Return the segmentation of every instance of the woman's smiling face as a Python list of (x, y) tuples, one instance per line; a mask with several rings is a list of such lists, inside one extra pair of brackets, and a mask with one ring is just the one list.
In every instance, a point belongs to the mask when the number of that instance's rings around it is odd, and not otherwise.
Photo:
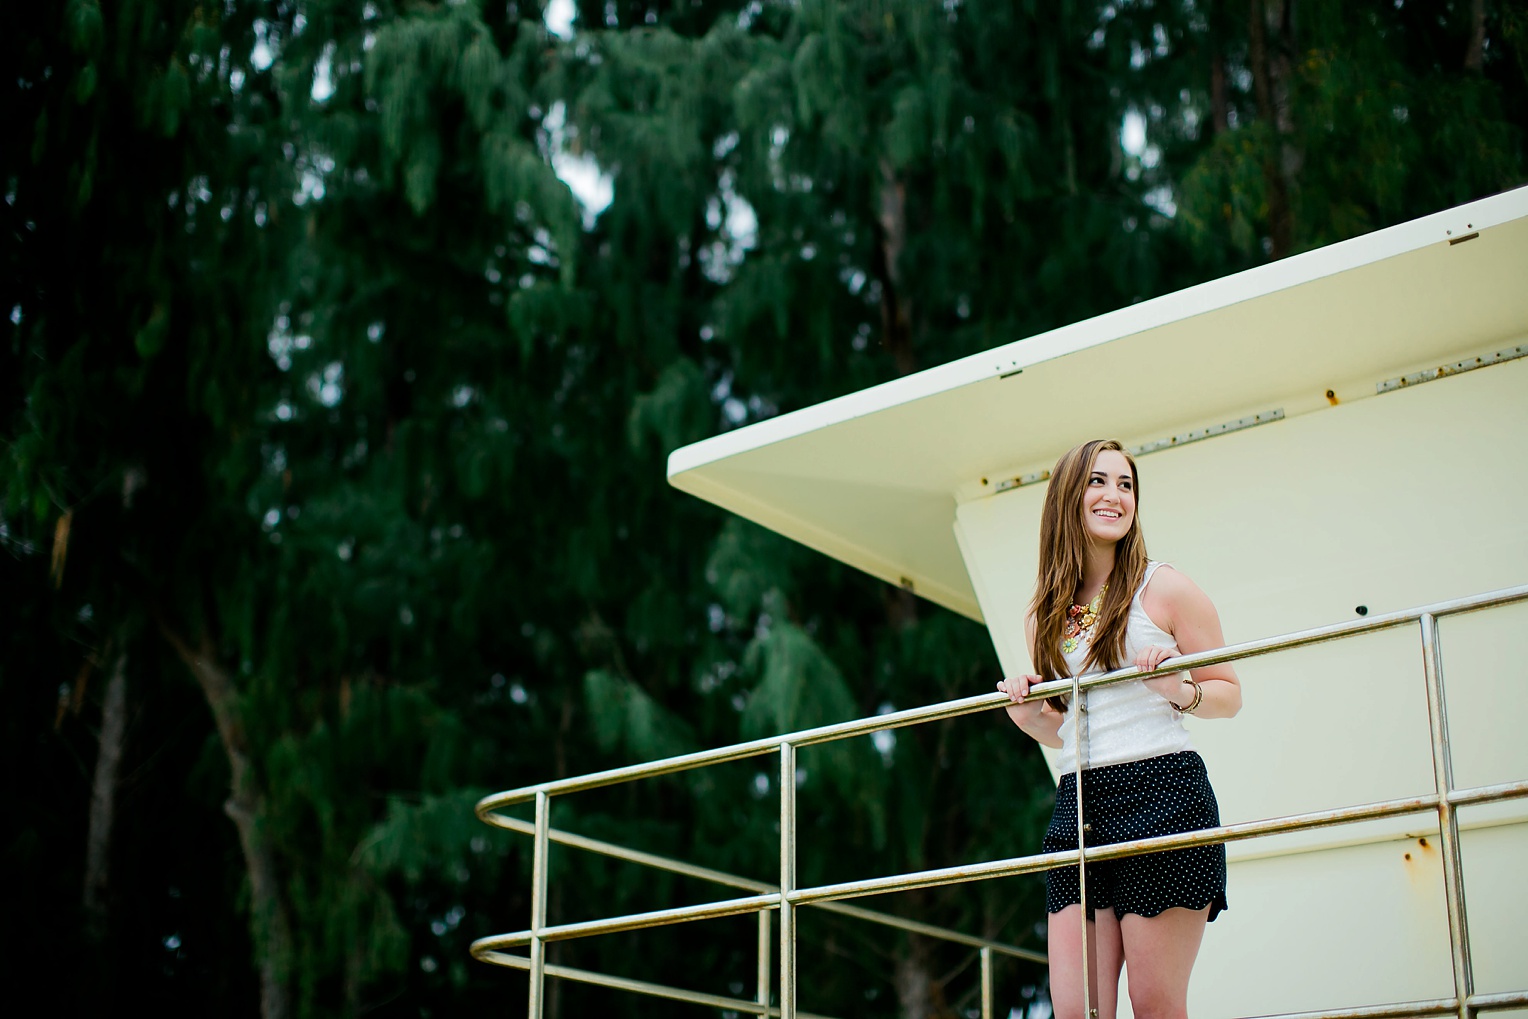
[(1084, 530), (1090, 540), (1102, 543), (1116, 543), (1128, 533), (1134, 520), (1136, 503), (1134, 474), (1124, 455), (1115, 450), (1104, 449), (1096, 455), (1085, 484), (1082, 505)]

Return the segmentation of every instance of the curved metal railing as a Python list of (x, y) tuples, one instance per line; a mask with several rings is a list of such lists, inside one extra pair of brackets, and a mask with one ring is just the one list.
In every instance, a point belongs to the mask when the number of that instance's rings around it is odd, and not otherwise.
[[(478, 960), (530, 972), (529, 1019), (542, 1019), (545, 977), (552, 976), (755, 1015), (811, 1018), (796, 1008), (796, 908), (810, 906), (979, 949), (982, 1018), (992, 1018), (995, 955), (1044, 962), (1040, 953), (844, 903), (844, 899), (1033, 873), (1057, 867), (1207, 843), (1220, 843), (1390, 817), (1435, 812), (1439, 822), (1455, 990), (1455, 997), (1287, 1015), (1279, 1019), (1375, 1019), (1446, 1014), (1468, 1019), (1477, 1012), (1528, 1006), (1528, 990), (1485, 995), (1474, 992), (1456, 808), (1528, 796), (1528, 780), (1462, 789), (1454, 788), (1438, 637), (1439, 618), (1528, 600), (1528, 584), (1478, 595), (1177, 657), (1157, 671), (1168, 674), (1416, 624), (1419, 628), (1428, 702), (1435, 785), (1433, 794), (1366, 803), (1095, 847), (1079, 844), (1078, 849), (803, 888), (796, 885), (795, 751), (804, 747), (993, 709), (1010, 703), (1006, 695), (995, 692), (519, 788), (487, 796), (477, 804), (476, 813), (486, 823), (533, 836), (531, 925), (527, 930), (481, 938), (470, 949)], [(780, 881), (772, 885), (552, 829), (550, 818), (553, 797), (775, 753), (780, 755)], [(544, 946), (550, 942), (753, 912), (759, 916), (758, 983), (754, 1001), (702, 993), (548, 964)], [(753, 894), (700, 904), (560, 925), (547, 925), (547, 860), (553, 842), (747, 891)], [(1029, 701), (1069, 694), (1085, 709), (1087, 690), (1152, 674), (1131, 667), (1084, 678), (1040, 683), (1031, 688)], [(535, 803), (535, 821), (528, 823), (501, 812), (507, 807)], [(770, 965), (771, 911), (780, 913), (777, 964)], [(778, 973), (778, 1006), (770, 1004), (771, 977)], [(512, 955), (506, 950), (527, 947), (528, 955)], [(1084, 980), (1084, 1015), (1089, 1008)]]

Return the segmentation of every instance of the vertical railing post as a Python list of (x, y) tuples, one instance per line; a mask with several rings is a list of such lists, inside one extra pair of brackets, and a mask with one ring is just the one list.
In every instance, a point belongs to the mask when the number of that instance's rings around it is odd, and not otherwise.
[(1086, 836), (1088, 828), (1084, 821), (1083, 773), (1087, 752), (1087, 723), (1086, 692), (1082, 689), (1080, 676), (1073, 675), (1073, 703), (1076, 714), (1074, 723), (1076, 756), (1075, 789), (1077, 834), (1079, 854), (1078, 869), (1081, 942), (1082, 1013), (1085, 1019), (1094, 1019), (1096, 1014), (1091, 1002), (1090, 980), (1091, 962), (1088, 947), (1088, 911), (1086, 885)]
[(993, 1019), (994, 994), (993, 954), (990, 947), (981, 947), (980, 952), (980, 972), (981, 986), (980, 990), (981, 1006), (981, 1019)]
[(790, 897), (796, 886), (796, 815), (795, 802), (796, 780), (795, 746), (785, 741), (780, 748), (780, 909), (779, 1012), (781, 1019), (796, 1019), (796, 915)]
[(536, 795), (531, 906), (531, 940), (529, 946), (530, 963), (529, 974), (530, 979), (528, 1009), (528, 1019), (542, 1019), (544, 1011), (545, 957), (545, 945), (540, 936), (541, 930), (546, 926), (547, 916), (548, 870), (550, 819), (550, 798), (546, 792), (538, 791)]
[(771, 911), (761, 909), (757, 915), (758, 938), (757, 943), (757, 960), (756, 1001), (761, 1007), (760, 1015), (768, 1015), (772, 976), (770, 944), (772, 932)]
[(1438, 809), (1445, 888), (1458, 1016), (1462, 1019), (1470, 1019), (1471, 1013), (1468, 1000), (1473, 993), (1473, 977), (1463, 881), (1462, 857), (1457, 816), (1449, 797), (1453, 789), (1451, 754), (1446, 714), (1446, 701), (1437, 618), (1430, 613), (1424, 613), (1420, 618), (1424, 671), (1426, 679), (1435, 785), (1439, 800)]

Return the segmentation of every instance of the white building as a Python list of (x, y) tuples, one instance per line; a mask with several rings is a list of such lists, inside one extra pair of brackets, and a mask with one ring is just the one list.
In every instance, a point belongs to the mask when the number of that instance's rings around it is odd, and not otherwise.
[[(683, 448), (669, 458), (672, 484), (987, 625), (1004, 671), (1029, 672), (1021, 620), (1033, 585), (1044, 474), (1063, 450), (1090, 437), (1116, 437), (1140, 451), (1140, 514), (1152, 557), (1174, 562), (1214, 598), (1231, 643), (1528, 583), (1528, 189), (1520, 189), (1088, 320)], [(1190, 996), (1194, 1015), (1256, 1015), (1454, 996), (1454, 984), (1436, 816), (1424, 814), (1229, 844), (1231, 909), (1209, 928)], [(1216, 786), (1225, 823), (1434, 792), (1419, 632), (1412, 627), (1240, 663), (1246, 707), (1234, 721), (1188, 722)], [(1443, 619), (1440, 623), (1456, 787), (1528, 780), (1528, 603)], [(1463, 865), (1476, 992), (1528, 990), (1528, 799), (1461, 809)]]

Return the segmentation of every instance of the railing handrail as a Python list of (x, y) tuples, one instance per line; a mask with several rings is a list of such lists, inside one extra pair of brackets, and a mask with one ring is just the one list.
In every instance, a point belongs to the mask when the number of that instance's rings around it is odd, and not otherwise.
[[(507, 828), (495, 811), (534, 800), (539, 792), (555, 797), (772, 753), (785, 744), (802, 747), (988, 710), (1010, 702), (1006, 694), (994, 692), (752, 740), (723, 747), (526, 786), (488, 795), (475, 804), (477, 817), (489, 824)], [(1132, 666), (1083, 678), (1081, 688), (1090, 689), (1144, 676), (1221, 664), (1366, 633), (1378, 632), (1417, 622), (1426, 614), (1436, 618), (1484, 609), (1528, 598), (1528, 584), (1321, 627), (1317, 627), (1168, 659), (1158, 670), (1141, 670)], [(1044, 699), (1073, 692), (1072, 680), (1055, 680), (1034, 685), (1026, 700)]]

